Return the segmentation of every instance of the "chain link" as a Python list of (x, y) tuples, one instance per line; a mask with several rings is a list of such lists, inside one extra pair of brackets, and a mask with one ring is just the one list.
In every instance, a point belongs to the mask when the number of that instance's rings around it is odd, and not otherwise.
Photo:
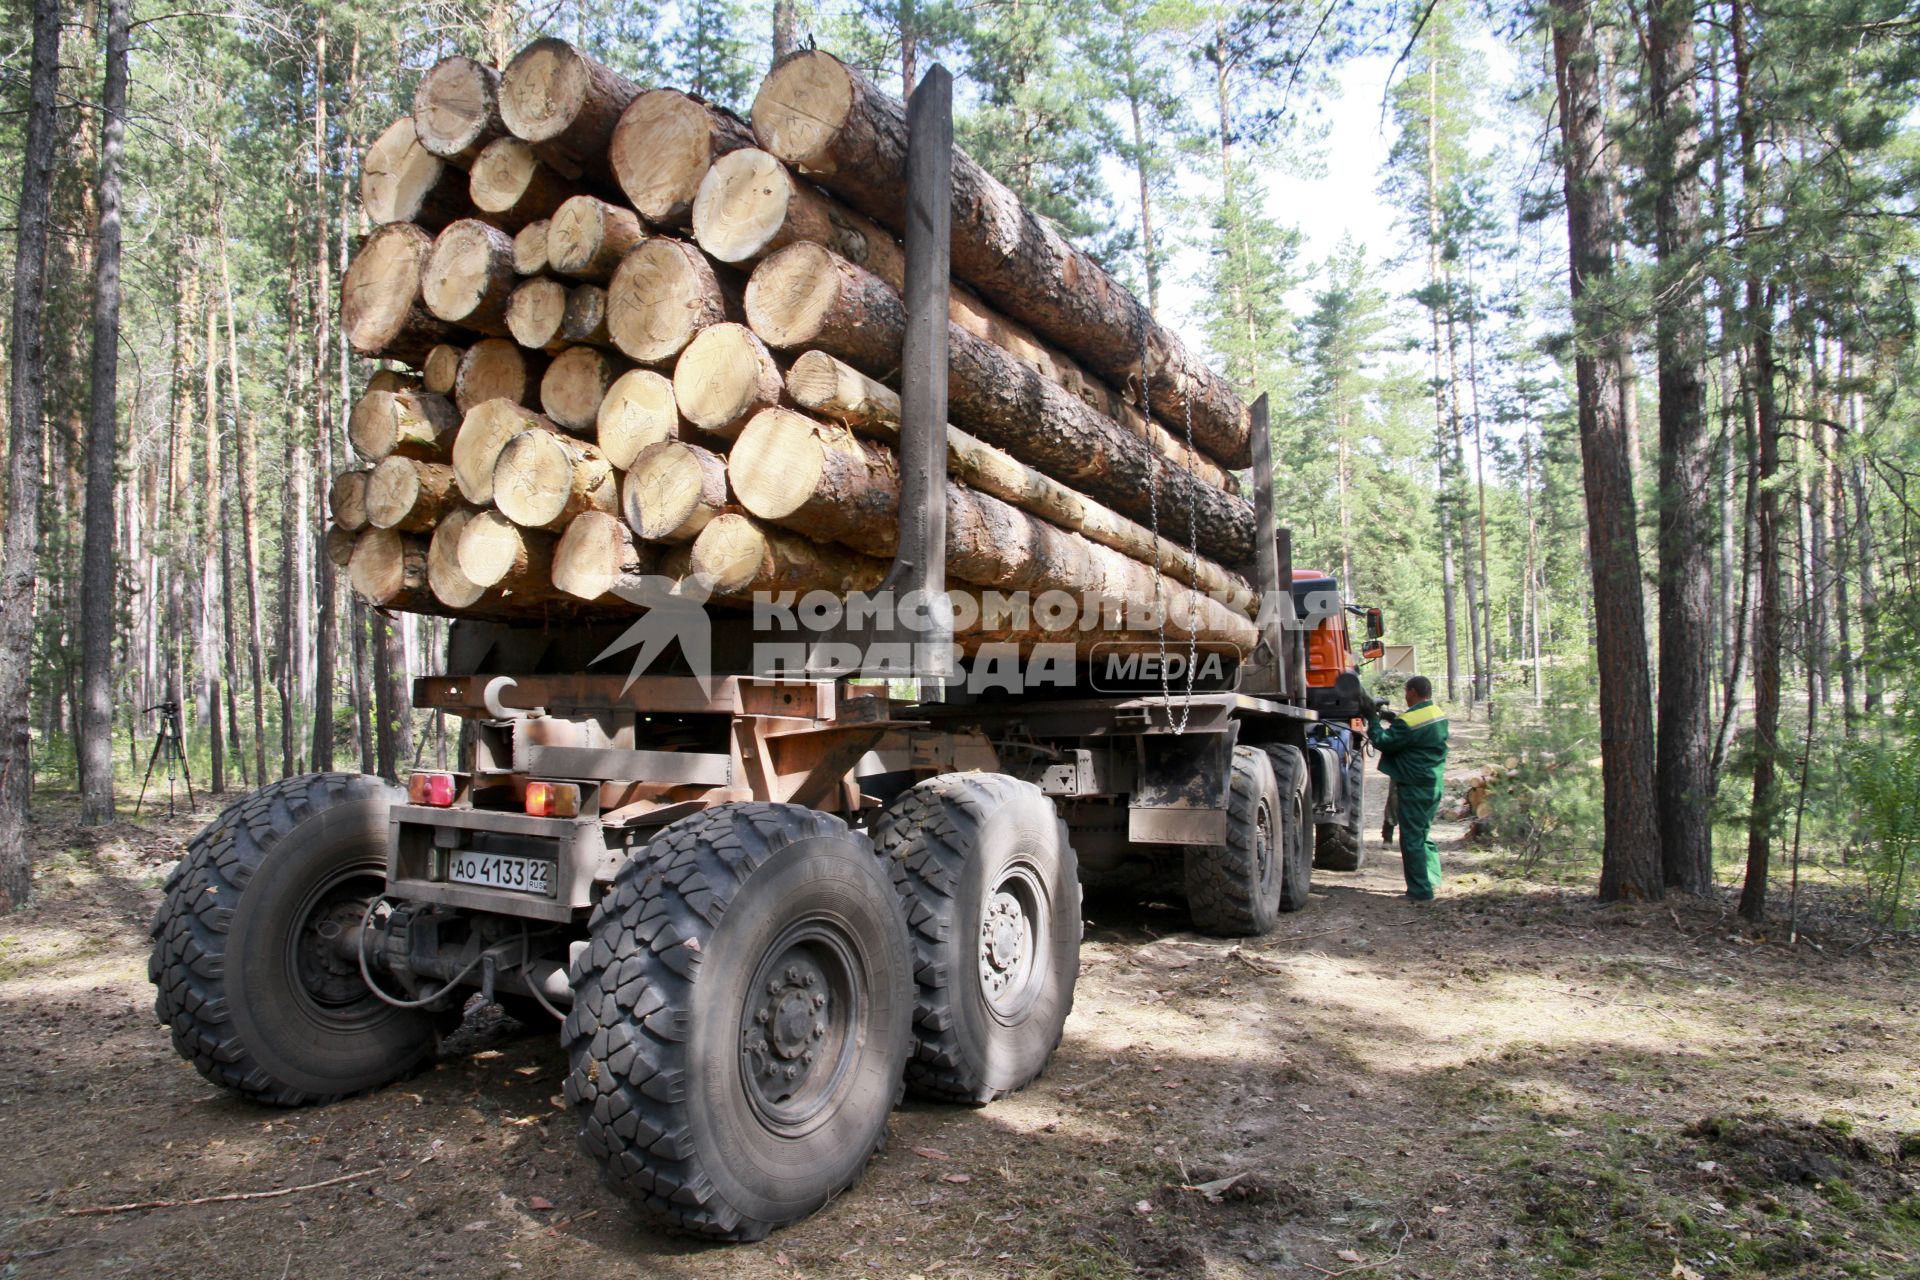
[[(1159, 509), (1159, 466), (1149, 440), (1149, 511), (1154, 554), (1152, 599), (1157, 625), (1157, 647), (1161, 697), (1171, 704), (1172, 686), (1167, 671), (1167, 622), (1163, 591), (1162, 538)], [(1188, 588), (1188, 644), (1184, 697), (1178, 722), (1169, 721), (1174, 734), (1183, 735), (1190, 725), (1197, 672), (1197, 588)], [(1189, 565), (1198, 565), (1197, 508), (1197, 478), (1189, 471), (1186, 509)], [(1150, 426), (1154, 421), (1151, 398), (1151, 367), (1147, 328), (1141, 330), (1141, 395), (1143, 416)], [(1187, 455), (1190, 460), (1194, 453), (1194, 432), (1190, 388), (1183, 382), (1180, 388), (1183, 401)]]

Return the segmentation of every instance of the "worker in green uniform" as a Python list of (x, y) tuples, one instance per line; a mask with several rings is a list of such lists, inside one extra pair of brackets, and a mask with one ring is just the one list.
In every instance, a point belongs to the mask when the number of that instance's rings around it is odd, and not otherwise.
[(1406, 682), (1407, 711), (1398, 714), (1382, 708), (1370, 720), (1369, 734), (1380, 755), (1380, 770), (1396, 784), (1400, 844), (1409, 899), (1428, 902), (1435, 897), (1441, 878), (1440, 858), (1429, 831), (1439, 809), (1448, 745), (1448, 719), (1432, 702), (1432, 683), (1425, 676), (1414, 675)]

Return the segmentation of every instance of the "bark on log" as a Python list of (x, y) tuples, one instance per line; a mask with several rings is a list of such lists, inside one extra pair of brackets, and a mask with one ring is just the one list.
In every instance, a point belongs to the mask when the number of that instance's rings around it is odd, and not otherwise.
[(349, 419), (349, 437), (358, 455), (376, 463), (395, 454), (426, 460), (444, 460), (460, 421), (460, 414), (445, 396), (422, 391), (400, 392), (370, 391), (355, 404)]
[(513, 262), (513, 240), (507, 234), (485, 222), (469, 218), (453, 222), (440, 233), (427, 260), (422, 285), (422, 298), (431, 312), (443, 320), (486, 335), (498, 337), (508, 335), (507, 310), (518, 281)]
[(726, 460), (696, 445), (679, 441), (665, 441), (648, 446), (634, 459), (621, 485), (622, 509), (625, 520), (638, 536), (652, 542), (691, 542), (713, 519), (731, 509)]
[(520, 276), (541, 276), (548, 270), (547, 237), (550, 219), (540, 218), (525, 225), (514, 236), (514, 268)]
[(398, 609), (416, 609), (432, 600), (427, 573), (428, 539), (389, 529), (368, 528), (360, 534), (349, 561), (348, 574), (350, 584), (363, 598), (375, 606)]
[(643, 578), (654, 571), (657, 555), (649, 548), (636, 542), (630, 529), (616, 516), (590, 509), (569, 523), (554, 550), (551, 574), (553, 586), (564, 594), (585, 601), (635, 603), (643, 594)]
[(478, 512), (475, 508), (459, 507), (447, 514), (433, 530), (428, 549), (428, 585), (433, 596), (442, 604), (454, 610), (470, 611), (482, 603), (487, 594), (486, 588), (469, 580), (459, 567), (458, 551), (465, 530)]
[(552, 594), (551, 565), (555, 539), (551, 534), (522, 528), (495, 510), (483, 510), (474, 515), (462, 532), (458, 552), (460, 574), (484, 589), (496, 589), (504, 595), (520, 595), (530, 599), (546, 599)]
[(582, 283), (568, 290), (560, 333), (561, 338), (570, 343), (604, 347), (612, 345), (606, 322), (607, 304), (607, 292), (601, 286)]
[(639, 87), (564, 41), (542, 37), (519, 52), (505, 69), (498, 93), (502, 119), (515, 136), (535, 146), (544, 162), (571, 180), (586, 178), (612, 188), (613, 176), (608, 156), (612, 135), (624, 110), (640, 91)]
[(682, 415), (695, 426), (714, 435), (732, 438), (753, 414), (780, 402), (784, 387), (780, 367), (763, 342), (745, 325), (722, 322), (699, 331), (674, 365), (673, 394)]
[(422, 363), (421, 382), (423, 390), (437, 395), (446, 396), (453, 393), (464, 349), (448, 343), (440, 343), (430, 349)]
[[(1137, 519), (1150, 519), (1151, 491), (1156, 488), (1161, 527), (1172, 538), (1187, 540), (1190, 506), (1201, 552), (1232, 567), (1251, 562), (1254, 537), (1252, 506), (1199, 479), (1069, 393), (982, 339), (949, 325), (951, 417), (963, 427), (1051, 475)], [(905, 319), (899, 297), (875, 276), (813, 244), (797, 244), (761, 262), (749, 282), (745, 310), (754, 330), (775, 349), (821, 349), (877, 377), (897, 367)]]
[(731, 151), (755, 145), (750, 127), (732, 113), (674, 89), (652, 89), (637, 95), (624, 111), (611, 139), (609, 161), (621, 188), (634, 209), (653, 226), (687, 226), (703, 181), (714, 162)]
[[(954, 578), (981, 586), (1038, 593), (1065, 592), (1104, 615), (1117, 610), (1150, 612), (1156, 596), (1166, 612), (1169, 632), (1250, 648), (1257, 636), (1250, 618), (1171, 580), (1155, 583), (1156, 571), (1116, 551), (1035, 518), (1008, 503), (948, 481), (946, 567)], [(833, 540), (870, 556), (890, 558), (898, 546), (899, 471), (894, 452), (839, 425), (819, 423), (780, 408), (758, 414), (742, 433), (727, 461), (728, 478), (741, 505), (752, 515), (813, 538)]]
[(463, 354), (456, 377), (454, 395), (456, 408), (464, 415), (489, 400), (504, 398), (517, 404), (533, 403), (537, 398), (537, 389), (546, 365), (545, 355), (524, 350), (510, 340), (489, 337), (476, 343)]
[(352, 553), (358, 538), (358, 532), (335, 525), (327, 529), (324, 541), (326, 559), (335, 569), (346, 570), (350, 562)]
[(454, 55), (441, 59), (423, 75), (414, 95), (412, 117), (419, 142), (428, 152), (463, 170), (470, 168), (481, 149), (507, 132), (499, 113), (497, 100), (500, 72), (469, 57)]
[(568, 346), (561, 333), (565, 318), (569, 292), (565, 284), (552, 278), (538, 277), (522, 281), (512, 293), (507, 312), (507, 327), (516, 344), (524, 348), (554, 353)]
[(434, 244), (431, 235), (412, 223), (390, 223), (374, 230), (346, 269), (342, 285), (342, 322), (353, 350), (364, 356), (384, 356), (417, 367), (435, 345), (449, 340), (456, 330), (427, 310), (421, 295), (425, 266)]
[(610, 387), (628, 367), (625, 362), (591, 346), (577, 346), (566, 349), (553, 360), (541, 382), (541, 406), (546, 415), (558, 425), (579, 434), (591, 434), (595, 428), (600, 407)]
[(444, 513), (458, 506), (461, 498), (452, 467), (447, 464), (394, 456), (383, 460), (372, 472), (367, 483), (366, 506), (368, 523), (374, 528), (391, 528), (410, 533), (429, 532)]
[(404, 117), (388, 126), (369, 146), (363, 158), (360, 185), (362, 206), (370, 220), (379, 224), (408, 222), (433, 231), (474, 212), (461, 171), (427, 150), (417, 139), (412, 118)]
[(605, 284), (629, 252), (645, 238), (645, 230), (634, 212), (588, 195), (577, 195), (564, 202), (551, 218), (547, 235), (548, 262), (554, 272), (592, 283)]
[(714, 594), (741, 599), (762, 592), (826, 590), (838, 594), (873, 591), (885, 576), (887, 562), (862, 556), (840, 547), (820, 543), (765, 524), (745, 515), (729, 513), (711, 520), (692, 545), (690, 572)]
[[(962, 483), (1159, 569), (1186, 585), (1195, 587), (1250, 615), (1257, 599), (1248, 580), (1205, 558), (1193, 559), (1184, 547), (1164, 538), (1155, 540), (1149, 530), (949, 424), (948, 433), (950, 474)], [(900, 397), (889, 388), (823, 352), (807, 352), (795, 360), (786, 377), (787, 394), (795, 404), (817, 416), (840, 422), (860, 433), (890, 443), (898, 442)]]
[[(1165, 422), (1182, 423), (1189, 399), (1199, 446), (1227, 467), (1249, 466), (1249, 418), (1237, 394), (1096, 262), (1074, 246), (964, 153), (956, 152), (952, 178), (952, 270), (1002, 311), (1074, 356), (1111, 384), (1138, 395), (1143, 380), (1153, 412)], [(824, 51), (798, 52), (776, 66), (761, 85), (751, 114), (759, 144), (883, 225), (898, 230), (904, 226), (907, 129), (904, 107)]]
[(618, 512), (618, 478), (598, 447), (555, 430), (528, 430), (512, 438), (501, 451), (494, 466), (493, 499), (500, 512), (524, 527), (557, 531), (585, 511)]
[(490, 221), (508, 231), (517, 233), (538, 221), (548, 219), (574, 192), (566, 180), (541, 163), (531, 147), (520, 139), (508, 137), (489, 143), (475, 160), (468, 178), (471, 203)]
[(625, 470), (642, 449), (659, 442), (679, 438), (683, 428), (672, 385), (665, 376), (652, 370), (635, 369), (622, 374), (609, 388), (596, 417), (596, 440), (603, 453), (616, 468)]
[(486, 506), (494, 502), (494, 469), (500, 455), (510, 441), (522, 433), (537, 430), (559, 433), (560, 429), (544, 417), (522, 407), (514, 401), (501, 398), (488, 400), (467, 412), (455, 437), (451, 459), (457, 482), (465, 499), (476, 506)]
[(642, 364), (660, 365), (677, 357), (701, 328), (740, 316), (741, 287), (733, 275), (721, 276), (696, 245), (665, 237), (652, 237), (642, 243), (621, 262), (608, 285), (607, 324), (612, 341), (626, 356)]
[(366, 492), (371, 470), (353, 470), (339, 473), (331, 481), (328, 498), (329, 510), (335, 524), (346, 531), (356, 533), (367, 525)]

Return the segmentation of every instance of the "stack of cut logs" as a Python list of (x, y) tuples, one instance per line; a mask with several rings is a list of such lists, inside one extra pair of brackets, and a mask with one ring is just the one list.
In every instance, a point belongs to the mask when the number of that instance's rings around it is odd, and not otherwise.
[[(343, 280), (343, 326), (355, 351), (386, 361), (351, 412), (349, 435), (359, 462), (332, 483), (329, 553), (365, 600), (384, 608), (505, 620), (631, 613), (648, 574), (679, 581), (722, 606), (764, 591), (859, 591), (877, 586), (896, 547), (901, 354), (906, 133), (904, 108), (828, 54), (805, 50), (778, 63), (760, 89), (750, 123), (675, 89), (642, 89), (562, 41), (539, 39), (500, 71), (464, 57), (445, 58), (423, 77), (410, 115), (383, 131), (365, 155), (361, 198), (373, 224)], [(1116, 281), (963, 154), (954, 162), (947, 569), (968, 641), (1066, 639), (1085, 649), (1114, 631), (997, 610), (988, 592), (1062, 593), (1108, 611), (1162, 606), (1167, 636), (1208, 646), (1252, 646), (1254, 516), (1229, 470), (1249, 465), (1249, 416), (1232, 391)]]

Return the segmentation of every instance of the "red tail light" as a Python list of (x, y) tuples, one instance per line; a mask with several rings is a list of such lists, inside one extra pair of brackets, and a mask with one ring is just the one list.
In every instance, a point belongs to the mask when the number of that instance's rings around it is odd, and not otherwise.
[(528, 815), (542, 817), (570, 818), (579, 815), (580, 788), (575, 784), (534, 781), (526, 785), (524, 809)]
[(449, 807), (453, 804), (458, 788), (455, 776), (449, 773), (431, 772), (414, 772), (408, 780), (408, 794), (410, 802), (417, 805), (436, 807)]

